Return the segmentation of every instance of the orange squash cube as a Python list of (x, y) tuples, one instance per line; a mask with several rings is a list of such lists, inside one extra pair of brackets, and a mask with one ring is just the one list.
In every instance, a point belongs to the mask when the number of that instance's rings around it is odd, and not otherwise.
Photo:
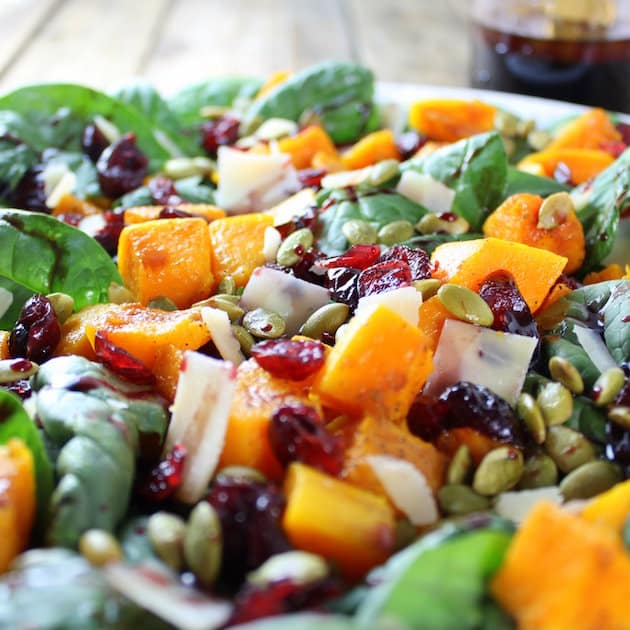
[(553, 150), (570, 148), (599, 149), (607, 142), (621, 141), (621, 136), (605, 111), (600, 108), (593, 108), (564, 125), (560, 129), (553, 140), (544, 149)]
[(519, 169), (536, 174), (540, 174), (552, 178), (560, 163), (568, 168), (570, 181), (575, 185), (583, 183), (594, 177), (614, 162), (615, 158), (608, 152), (598, 149), (576, 149), (572, 148), (554, 149), (545, 148), (545, 150), (527, 155), (516, 165)]
[(343, 164), (346, 169), (353, 170), (362, 168), (374, 164), (383, 160), (390, 159), (400, 160), (401, 158), (395, 139), (394, 135), (391, 129), (385, 129), (373, 132), (361, 139), (342, 155)]
[(582, 512), (582, 517), (590, 522), (597, 523), (606, 527), (620, 535), (626, 522), (630, 517), (630, 479), (618, 484), (609, 490), (599, 495), (589, 502), (584, 508)]
[(125, 284), (132, 292), (140, 303), (145, 305), (151, 300), (158, 297), (168, 297), (180, 308), (185, 308), (209, 295), (214, 284), (211, 266), (210, 241), (207, 222), (200, 218), (179, 218), (150, 221), (125, 227), (120, 236), (118, 251), (118, 267)]
[(180, 373), (180, 368), (184, 355), (184, 350), (173, 344), (166, 344), (157, 349), (152, 371), (155, 377), (155, 388), (159, 394), (171, 403), (174, 401), (178, 381)]
[(350, 579), (359, 578), (374, 566), (383, 562), (394, 549), (394, 513), (385, 499), (299, 463), (292, 463), (288, 470), (284, 486), (287, 503), (282, 522), (283, 527), (291, 543), (297, 548), (323, 555), (337, 563), (342, 574)]
[(0, 331), (0, 359), (6, 359), (10, 358), (8, 346), (8, 342), (10, 335), (10, 331)]
[(337, 157), (337, 152), (336, 147), (330, 137), (322, 127), (312, 125), (303, 129), (295, 135), (278, 140), (278, 150), (283, 153), (287, 153), (291, 156), (291, 160), (294, 167), (298, 169), (303, 169), (311, 167), (314, 156), (319, 153), (323, 153), (332, 157)]

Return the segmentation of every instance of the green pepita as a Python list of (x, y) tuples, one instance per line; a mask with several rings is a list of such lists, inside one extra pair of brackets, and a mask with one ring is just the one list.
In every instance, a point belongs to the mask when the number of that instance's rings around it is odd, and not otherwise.
[(168, 312), (172, 312), (177, 310), (177, 306), (172, 300), (167, 297), (160, 296), (153, 299), (148, 302), (147, 307)]
[(222, 549), (222, 534), (220, 520), (215, 510), (209, 503), (202, 501), (191, 511), (184, 536), (184, 557), (187, 565), (201, 583), (206, 586), (211, 586), (215, 581), (220, 569)]
[(446, 480), (447, 484), (452, 485), (458, 485), (464, 483), (471, 472), (473, 463), (469, 448), (463, 443), (457, 450), (451, 460), (447, 469)]
[(375, 227), (366, 221), (359, 219), (352, 219), (345, 222), (342, 227), (342, 233), (349, 243), (350, 245), (361, 244), (373, 244), (377, 242), (377, 231)]
[(378, 231), (378, 242), (384, 245), (389, 246), (396, 244), (409, 239), (414, 235), (414, 227), (411, 222), (404, 220), (398, 220), (385, 225)]
[(187, 177), (200, 176), (206, 175), (212, 171), (215, 165), (212, 161), (207, 158), (176, 157), (166, 161), (163, 168), (165, 175), (175, 180), (182, 179)]
[(490, 500), (486, 497), (479, 494), (468, 486), (460, 484), (454, 484), (452, 485), (445, 485), (440, 488), (437, 496), (439, 505), (442, 511), (449, 515), (462, 515), (489, 509), (490, 505)]
[(265, 483), (267, 480), (264, 474), (255, 468), (244, 466), (232, 465), (234, 466), (227, 466), (223, 468), (217, 473), (216, 478), (218, 480), (241, 480)]
[(617, 405), (610, 408), (607, 415), (609, 420), (610, 420), (621, 427), (627, 430), (630, 430), (630, 406)]
[(517, 134), (518, 125), (520, 121), (518, 117), (506, 111), (498, 110), (495, 115), (494, 122), (494, 127), (502, 134), (509, 136), (513, 136)]
[(444, 307), (453, 315), (459, 319), (474, 324), (485, 326), (490, 326), (494, 320), (494, 316), (488, 304), (476, 293), (466, 287), (453, 284), (443, 284), (440, 288), (437, 293), (438, 298)]
[(72, 315), (74, 308), (74, 300), (71, 295), (59, 292), (55, 292), (46, 296), (51, 303), (57, 317), (59, 323), (62, 324)]
[(0, 384), (12, 382), (21, 379), (25, 379), (37, 373), (39, 369), (39, 365), (29, 360), (21, 359), (5, 359), (0, 361)]
[(287, 579), (298, 584), (308, 584), (326, 577), (329, 573), (329, 567), (325, 559), (321, 556), (308, 552), (295, 550), (273, 555), (258, 568), (247, 576), (247, 582), (256, 586), (264, 587), (274, 582)]
[(276, 255), (276, 259), (277, 263), (283, 266), (290, 267), (300, 261), (304, 253), (312, 246), (314, 238), (312, 231), (306, 227), (295, 231), (288, 235), (281, 243)]
[(611, 488), (622, 480), (622, 476), (621, 472), (617, 466), (609, 462), (600, 460), (596, 460), (584, 464), (573, 470), (564, 478), (560, 484), (560, 490), (566, 500), (583, 499), (589, 499)]
[(535, 120), (531, 119), (525, 120), (519, 120), (517, 125), (516, 134), (521, 137), (527, 137), (531, 132), (535, 130), (536, 126)]
[(485, 496), (493, 496), (510, 489), (516, 485), (520, 479), (524, 470), (523, 456), (520, 450), (506, 445), (492, 450), (485, 455), (475, 472), (473, 480), (473, 489), (478, 493)]
[(558, 382), (547, 382), (539, 390), (536, 401), (545, 421), (546, 425), (550, 426), (564, 423), (570, 418), (573, 412), (573, 398), (570, 391), (563, 385)]
[(556, 464), (551, 457), (543, 453), (537, 453), (525, 460), (525, 465), (523, 474), (518, 484), (518, 488), (524, 490), (552, 486), (556, 485), (558, 477), (558, 469)]
[(280, 337), (285, 332), (286, 324), (283, 318), (277, 313), (260, 308), (257, 308), (246, 313), (243, 318), (243, 325), (248, 332), (256, 337), (267, 339), (274, 339)]
[(536, 151), (541, 151), (551, 142), (552, 138), (550, 134), (543, 130), (538, 129), (534, 129), (527, 134), (527, 143)]
[(225, 297), (217, 295), (206, 300), (206, 305), (226, 312), (231, 322), (237, 322), (242, 318), (245, 312), (238, 304), (236, 304), (232, 298), (238, 299), (237, 296), (230, 295)]
[(170, 567), (176, 571), (180, 571), (184, 565), (183, 544), (186, 528), (186, 524), (182, 518), (176, 515), (165, 512), (157, 512), (150, 517), (147, 523), (147, 536), (153, 548), (159, 557)]
[(100, 529), (91, 529), (84, 532), (79, 541), (79, 552), (94, 566), (100, 567), (112, 562), (116, 562), (122, 560), (122, 550), (116, 538), (110, 532)]
[(594, 447), (584, 435), (577, 431), (563, 425), (555, 425), (548, 427), (545, 443), (545, 447), (547, 451), (562, 472), (568, 473), (589, 461), (596, 459), (596, 453)]
[(533, 397), (527, 393), (522, 393), (518, 398), (516, 408), (518, 416), (523, 420), (535, 442), (540, 445), (545, 441), (546, 433), (546, 425), (541, 411)]
[(299, 334), (315, 339), (321, 339), (324, 334), (334, 335), (338, 329), (346, 320), (349, 314), (349, 307), (345, 304), (334, 302), (321, 307), (309, 316), (300, 329)]
[(425, 235), (440, 232), (444, 232), (448, 234), (455, 235), (463, 234), (468, 232), (470, 228), (470, 224), (463, 217), (457, 216), (452, 220), (453, 217), (450, 214), (448, 219), (442, 218), (435, 213), (429, 212), (422, 217), (414, 226), (415, 230), (421, 234)]
[(613, 402), (623, 386), (625, 381), (625, 375), (622, 369), (617, 367), (613, 367), (600, 374), (593, 386), (593, 394), (594, 404), (599, 407), (605, 406)]
[(134, 294), (124, 286), (114, 282), (111, 282), (108, 288), (108, 302), (115, 304), (121, 304), (135, 302), (136, 300)]
[(501, 139), (503, 143), (504, 149), (507, 156), (510, 157), (515, 153), (517, 146), (515, 140), (511, 137), (505, 134), (501, 134)]
[(550, 195), (543, 200), (538, 212), (538, 220), (537, 227), (540, 229), (552, 230), (562, 224), (568, 217), (574, 209), (572, 198), (567, 192), (559, 192)]
[(417, 280), (412, 282), (412, 286), (419, 292), (420, 292), (424, 301), (425, 301), (437, 294), (437, 292), (442, 284), (440, 280), (436, 279), (423, 279), (421, 280)]
[(217, 290), (217, 294), (222, 294), (233, 295), (235, 292), (236, 286), (234, 278), (230, 275), (223, 278), (219, 283)]
[(255, 338), (242, 326), (238, 325), (232, 325), (232, 332), (237, 341), (239, 342), (241, 349), (245, 355), (249, 356), (251, 349), (256, 342)]
[(366, 183), (372, 186), (379, 186), (395, 177), (399, 174), (399, 162), (394, 159), (387, 159), (375, 164), (370, 170), (365, 182)]
[(574, 394), (581, 394), (584, 389), (584, 382), (577, 368), (569, 361), (563, 357), (557, 356), (553, 356), (549, 361), (548, 365), (549, 371), (553, 379), (563, 385)]

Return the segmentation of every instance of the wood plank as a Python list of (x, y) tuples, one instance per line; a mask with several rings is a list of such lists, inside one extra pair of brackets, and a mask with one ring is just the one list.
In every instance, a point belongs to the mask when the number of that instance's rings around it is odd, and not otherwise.
[(465, 11), (465, 0), (420, 2), (416, 0), (398, 0), (394, 4), (380, 0), (342, 0), (346, 3), (350, 21), (360, 60), (373, 69), (379, 80), (414, 82), (441, 85), (468, 85), (468, 54), (469, 46), (466, 34)]
[(162, 19), (169, 0), (134, 1), (122, 0), (66, 0), (58, 9), (6, 72), (0, 84), (3, 91), (26, 83), (48, 81), (68, 81), (82, 83), (105, 89), (113, 89), (126, 79), (138, 73), (147, 49), (151, 47), (157, 25)]

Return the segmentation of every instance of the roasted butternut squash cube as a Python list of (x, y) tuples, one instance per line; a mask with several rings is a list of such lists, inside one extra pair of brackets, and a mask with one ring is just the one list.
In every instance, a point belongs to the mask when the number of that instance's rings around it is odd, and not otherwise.
[(616, 485), (612, 488), (596, 497), (586, 505), (582, 512), (582, 517), (590, 522), (601, 524), (620, 534), (627, 521), (630, 517), (630, 479), (624, 482)]
[(581, 184), (596, 176), (616, 160), (609, 152), (598, 149), (565, 148), (557, 149), (546, 148), (542, 151), (527, 155), (518, 163), (517, 168), (536, 174), (537, 170), (542, 176), (552, 177), (560, 164), (567, 169), (570, 182), (575, 185)]
[(420, 390), (432, 368), (432, 354), (427, 337), (416, 327), (388, 307), (379, 304), (356, 315), (350, 322), (347, 330), (331, 351), (321, 372), (314, 384), (314, 390), (325, 404), (345, 412), (370, 415), (395, 421), (404, 419), (415, 396)]
[(383, 562), (394, 549), (394, 512), (383, 498), (332, 477), (300, 463), (292, 463), (288, 469), (284, 487), (287, 503), (282, 522), (283, 527), (291, 543), (297, 548), (323, 555), (337, 563), (342, 574), (350, 578), (359, 578), (374, 566)]
[(8, 342), (10, 335), (10, 331), (0, 331), (0, 359), (6, 359), (10, 357), (8, 346)]
[(200, 218), (180, 218), (150, 221), (125, 227), (120, 236), (118, 251), (118, 267), (125, 284), (132, 292), (138, 301), (145, 305), (154, 298), (165, 297), (170, 299), (180, 308), (185, 308), (209, 295), (214, 284), (211, 266), (210, 240), (207, 221)]
[(400, 160), (401, 156), (397, 146), (393, 131), (390, 129), (384, 129), (368, 134), (357, 142), (349, 149), (342, 156), (343, 165), (349, 170), (359, 169), (374, 164), (383, 160), (390, 159)]
[(318, 126), (313, 125), (305, 128), (295, 135), (278, 140), (278, 150), (283, 153), (287, 153), (291, 155), (291, 161), (295, 168), (299, 169), (303, 169), (311, 167), (314, 156), (319, 153), (322, 153), (332, 157), (337, 157), (337, 152), (336, 147), (329, 136), (323, 128)]

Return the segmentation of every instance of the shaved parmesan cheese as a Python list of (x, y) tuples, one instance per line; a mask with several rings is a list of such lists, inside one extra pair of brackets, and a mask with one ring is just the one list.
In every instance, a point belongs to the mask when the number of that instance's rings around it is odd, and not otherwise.
[(68, 170), (63, 175), (46, 198), (45, 203), (49, 208), (54, 209), (65, 195), (73, 193), (76, 185), (76, 175), (72, 172)]
[(501, 516), (517, 523), (521, 523), (536, 504), (542, 501), (552, 502), (560, 506), (563, 502), (563, 498), (558, 486), (550, 486), (529, 490), (504, 492), (496, 497), (494, 505), (494, 510)]
[(109, 142), (111, 144), (112, 144), (119, 140), (121, 135), (119, 130), (117, 126), (113, 123), (107, 119), (102, 116), (97, 114), (93, 119), (95, 125), (101, 132)]
[(235, 364), (238, 365), (245, 360), (238, 341), (233, 335), (230, 321), (226, 312), (216, 308), (208, 307), (201, 308), (201, 316), (204, 323), (209, 331), (213, 342), (217, 348), (222, 358)]
[(282, 237), (279, 231), (272, 227), (267, 227), (264, 233), (263, 250), (263, 254), (266, 262), (275, 262), (278, 250), (282, 241)]
[(603, 373), (604, 371), (617, 366), (600, 334), (595, 330), (579, 325), (575, 325), (573, 330), (580, 344), (598, 370)]
[(530, 361), (537, 344), (536, 338), (500, 332), (451, 319), (446, 319), (434, 357), (434, 369), (425, 386), (425, 393), (431, 395), (439, 395), (448, 387), (460, 381), (467, 381), (487, 387), (513, 405), (521, 391)]
[(423, 473), (409, 461), (385, 455), (373, 455), (366, 458), (368, 463), (394, 505), (406, 515), (412, 524), (418, 526), (432, 524), (438, 520), (439, 515), (434, 497)]
[(436, 213), (449, 212), (455, 197), (455, 191), (451, 189), (439, 181), (427, 174), (422, 174), (412, 170), (408, 170), (403, 173), (396, 188), (396, 192), (423, 206), (432, 212)]
[(355, 186), (366, 180), (372, 170), (372, 166), (368, 166), (360, 169), (348, 171), (343, 171), (329, 174), (322, 178), (321, 185), (322, 188), (344, 188), (350, 186)]
[(409, 286), (395, 289), (381, 293), (365, 296), (359, 299), (358, 306), (356, 312), (357, 313), (370, 306), (378, 304), (382, 304), (394, 311), (414, 326), (418, 326), (419, 316), (419, 309), (422, 303), (422, 295), (413, 286)]
[(291, 221), (294, 217), (302, 215), (309, 206), (315, 204), (315, 194), (312, 188), (304, 188), (278, 204), (266, 211), (266, 213), (271, 214), (274, 218), (274, 225), (276, 226), (285, 224)]
[(236, 372), (235, 366), (231, 362), (217, 360), (197, 352), (186, 351), (181, 365), (174, 403), (172, 407), (172, 417), (165, 443), (165, 453), (171, 450), (176, 443), (182, 443), (187, 452), (181, 484), (176, 495), (181, 502), (192, 504), (201, 499), (206, 493), (208, 484), (214, 472), (223, 448), (229, 413), (235, 388)]
[(8, 310), (13, 302), (14, 298), (12, 292), (0, 286), (0, 318), (4, 316), (4, 315)]

